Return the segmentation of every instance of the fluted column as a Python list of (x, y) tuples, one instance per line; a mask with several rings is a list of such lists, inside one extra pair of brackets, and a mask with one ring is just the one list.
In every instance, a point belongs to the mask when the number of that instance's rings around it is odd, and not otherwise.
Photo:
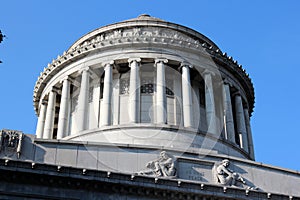
[(89, 89), (89, 68), (85, 68), (80, 72), (82, 73), (80, 89), (78, 100), (78, 105), (77, 118), (78, 120), (76, 121), (78, 129), (78, 132), (82, 131), (87, 129), (88, 121), (88, 107)]
[(254, 148), (252, 134), (250, 121), (249, 112), (248, 108), (244, 108), (244, 112), (245, 120), (246, 127), (248, 139), (249, 152), (250, 156), (253, 160), (255, 159), (254, 150)]
[(45, 126), (44, 129), (43, 138), (46, 139), (53, 139), (53, 130), (54, 124), (55, 112), (55, 108), (57, 92), (54, 88), (50, 91), (48, 99), (48, 104), (46, 112)]
[(213, 86), (212, 77), (212, 72), (206, 71), (204, 72), (205, 90), (205, 99), (206, 115), (208, 131), (210, 133), (217, 134), (216, 118), (216, 114), (215, 103)]
[(104, 66), (104, 83), (103, 96), (103, 100), (101, 108), (101, 125), (103, 126), (107, 126), (111, 125), (111, 109), (112, 91), (112, 75), (113, 61), (109, 63), (106, 63)]
[(70, 94), (70, 81), (69, 77), (66, 77), (63, 81), (62, 91), (61, 98), (60, 107), (58, 124), (57, 139), (61, 139), (65, 137), (67, 133), (69, 117), (69, 112)]
[(240, 141), (240, 145), (244, 150), (248, 152), (248, 140), (246, 127), (244, 113), (243, 105), (241, 96), (240, 94), (236, 94), (235, 97), (235, 106), (236, 114), (237, 130), (239, 137)]
[(139, 62), (142, 60), (139, 58), (131, 58), (129, 59), (128, 60), (130, 69), (131, 67), (130, 74), (130, 79), (129, 98), (129, 114), (130, 122), (134, 123), (138, 123), (139, 122), (140, 110), (140, 79), (139, 66)]
[(225, 82), (224, 81), (223, 90), (223, 104), (225, 119), (224, 123), (225, 129), (225, 138), (231, 142), (235, 143), (235, 132), (233, 115), (231, 97), (230, 91), (230, 87), (229, 83)]
[(165, 78), (165, 63), (169, 62), (168, 61), (167, 59), (156, 59), (155, 61), (156, 71), (157, 69), (156, 75), (157, 73), (156, 80), (156, 123), (159, 124), (166, 124), (167, 119), (166, 102), (166, 97)]
[(190, 77), (190, 68), (191, 66), (185, 63), (183, 63), (181, 64), (182, 72), (182, 93), (183, 111), (183, 123), (184, 127), (192, 127), (193, 125), (192, 105), (192, 95)]
[(40, 106), (39, 115), (37, 124), (36, 135), (37, 138), (43, 138), (43, 135), (45, 123), (46, 112), (47, 106), (47, 101), (43, 100)]

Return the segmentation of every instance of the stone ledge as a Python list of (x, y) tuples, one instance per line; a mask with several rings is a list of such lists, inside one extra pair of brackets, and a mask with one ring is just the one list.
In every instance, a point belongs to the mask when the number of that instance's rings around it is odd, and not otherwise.
[[(285, 199), (291, 199), (290, 195), (272, 194), (265, 192), (248, 190), (232, 187), (225, 187), (218, 185), (175, 179), (159, 178), (143, 176), (137, 176), (132, 174), (114, 173), (105, 171), (87, 170), (77, 168), (61, 166), (50, 165), (39, 163), (33, 164), (29, 162), (17, 161), (0, 159), (0, 169), (1, 185), (2, 191), (0, 194), (14, 195), (21, 194), (34, 195), (46, 195), (55, 197), (55, 193), (51, 194), (41, 189), (46, 186), (48, 191), (56, 188), (63, 192), (66, 189), (74, 191), (75, 195), (77, 190), (93, 192), (102, 192), (107, 193), (112, 192), (116, 192), (122, 195), (128, 194), (135, 195), (142, 197), (151, 197), (159, 199), (196, 199), (204, 197), (213, 197), (231, 199), (247, 199), (256, 200), (269, 198), (274, 200)], [(24, 184), (29, 185), (31, 189), (26, 189)], [(66, 196), (72, 196), (72, 194), (63, 194)], [(300, 199), (299, 197), (293, 197), (292, 199)], [(6, 187), (8, 183), (11, 187)], [(23, 188), (21, 190), (16, 188)]]
[[(61, 141), (69, 141), (75, 138), (94, 134), (98, 134), (99, 132), (106, 131), (115, 131), (121, 129), (139, 129), (143, 128), (148, 129), (159, 129), (164, 131), (183, 132), (189, 134), (195, 134), (200, 135), (204, 137), (208, 137), (208, 138), (217, 142), (219, 142), (231, 148), (240, 153), (247, 158), (251, 159), (248, 153), (244, 150), (238, 146), (238, 145), (226, 140), (223, 138), (218, 137), (211, 133), (207, 133), (202, 131), (198, 131), (195, 129), (176, 126), (170, 125), (146, 124), (129, 124), (127, 125), (114, 125), (110, 126), (102, 127), (95, 129), (83, 131), (81, 133), (74, 135), (66, 137), (62, 140), (58, 140)], [(155, 148), (166, 148), (163, 146), (155, 146)], [(197, 152), (200, 150), (196, 148), (195, 148)], [(114, 145), (120, 144), (118, 143), (114, 143)], [(94, 144), (90, 142), (89, 142), (88, 144)], [(52, 141), (58, 141), (56, 140), (49, 140)]]
[[(136, 149), (160, 150), (164, 150), (170, 152), (175, 152), (182, 153), (182, 149), (175, 148), (171, 148), (160, 146), (155, 146), (135, 145), (111, 143), (89, 142), (78, 141), (62, 140), (52, 140), (40, 139), (34, 138), (34, 142), (38, 144), (55, 144), (60, 145), (58, 144), (71, 145), (76, 145), (99, 146), (103, 146), (110, 147), (110, 146), (123, 148)], [(279, 171), (299, 176), (300, 172), (298, 171), (288, 169), (280, 167), (278, 167), (254, 161), (226, 155), (221, 155), (216, 153), (212, 153), (208, 151), (201, 151), (200, 152), (198, 148), (188, 148), (190, 149), (185, 149), (184, 153), (193, 155), (198, 156), (206, 156), (207, 158), (211, 158), (219, 160), (225, 159), (229, 159), (234, 162), (243, 163), (253, 166), (266, 168), (267, 169)], [(194, 161), (198, 161), (198, 159), (184, 156), (180, 156), (182, 157), (177, 157), (180, 159)]]

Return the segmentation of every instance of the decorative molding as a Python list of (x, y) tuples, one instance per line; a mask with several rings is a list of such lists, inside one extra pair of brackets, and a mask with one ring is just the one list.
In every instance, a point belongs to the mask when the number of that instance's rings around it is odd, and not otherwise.
[[(200, 45), (200, 44), (199, 40), (196, 40), (180, 32), (166, 28), (141, 27), (134, 27), (136, 28), (132, 28), (124, 29), (122, 28), (118, 29), (108, 32), (104, 33), (100, 33), (76, 46), (73, 50), (73, 51), (90, 45), (96, 43), (109, 41), (116, 40), (120, 42), (124, 38), (138, 40), (136, 41), (142, 40), (147, 41), (147, 40), (151, 41), (151, 39), (156, 38), (164, 38), (164, 41), (168, 41), (165, 39), (169, 39), (173, 41), (177, 40), (189, 43), (191, 44)], [(146, 38), (146, 40), (144, 39), (140, 39), (142, 38)]]

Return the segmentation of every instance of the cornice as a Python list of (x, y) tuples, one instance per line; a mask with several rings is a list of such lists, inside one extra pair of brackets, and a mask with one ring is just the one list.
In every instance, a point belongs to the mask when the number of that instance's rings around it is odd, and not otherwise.
[[(140, 175), (133, 173), (123, 173), (107, 170), (108, 171), (73, 167), (68, 166), (17, 160), (0, 159), (0, 165), (1, 179), (6, 183), (12, 183), (20, 185), (24, 185), (24, 180), (29, 185), (34, 186), (38, 185), (47, 187), (49, 189), (57, 187), (62, 191), (66, 188), (69, 190), (80, 191), (77, 195), (81, 195), (86, 198), (86, 194), (81, 192), (82, 189), (91, 193), (95, 191), (131, 195), (136, 195), (140, 197), (155, 197), (159, 199), (200, 199), (212, 197), (214, 199), (250, 199), (254, 200), (269, 199), (298, 199), (300, 197), (283, 194), (269, 192), (261, 190), (254, 190), (244, 189), (236, 187), (219, 185), (205, 182), (173, 178), (155, 177)], [(13, 191), (14, 196), (19, 193), (22, 195), (29, 193), (25, 190), (16, 192), (15, 187), (9, 187), (11, 184), (2, 184), (5, 189), (3, 194), (9, 194)], [(35, 197), (40, 199), (46, 197), (32, 192), (42, 188), (32, 187), (30, 191), (30, 197)], [(59, 193), (53, 193), (52, 198), (58, 197)], [(264, 167), (262, 164), (257, 166)], [(184, 157), (177, 159), (185, 159)]]

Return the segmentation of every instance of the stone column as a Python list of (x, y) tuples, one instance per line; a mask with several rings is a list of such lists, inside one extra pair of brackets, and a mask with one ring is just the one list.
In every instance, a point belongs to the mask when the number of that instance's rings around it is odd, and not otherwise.
[(161, 58), (155, 60), (155, 65), (157, 70), (156, 75), (157, 73), (156, 80), (156, 123), (159, 124), (166, 124), (167, 120), (166, 101), (166, 97), (165, 78), (165, 63), (169, 62), (168, 61), (167, 59), (161, 59)]
[(181, 64), (182, 72), (182, 93), (183, 111), (183, 123), (184, 127), (192, 127), (193, 125), (192, 105), (192, 95), (190, 77), (190, 66), (184, 63)]
[(208, 132), (213, 134), (217, 134), (216, 114), (215, 103), (213, 86), (212, 77), (212, 72), (206, 71), (204, 73), (205, 91), (205, 100), (206, 116), (207, 122)]
[(130, 122), (134, 123), (138, 123), (139, 122), (140, 110), (140, 79), (139, 66), (139, 62), (141, 62), (141, 59), (139, 58), (131, 58), (129, 59), (128, 60), (130, 69), (131, 67), (130, 74), (130, 79), (129, 98), (129, 116)]
[(233, 115), (232, 108), (231, 96), (230, 91), (230, 87), (229, 83), (224, 81), (223, 90), (223, 103), (224, 113), (225, 121), (224, 119), (225, 135), (226, 139), (233, 143), (235, 143), (235, 131)]
[(69, 112), (70, 94), (70, 81), (69, 77), (66, 77), (63, 81), (62, 91), (61, 98), (59, 115), (58, 124), (57, 139), (61, 139), (67, 136), (67, 132), (69, 119)]
[(253, 160), (255, 159), (254, 150), (254, 148), (252, 134), (250, 121), (249, 112), (248, 108), (244, 108), (244, 112), (245, 120), (246, 127), (248, 139), (249, 152), (250, 156)]
[(240, 94), (236, 94), (235, 97), (235, 103), (236, 115), (237, 131), (239, 136), (240, 144), (241, 148), (248, 152), (249, 151), (248, 146), (248, 140), (246, 127), (244, 113), (243, 105), (241, 96)]
[(56, 98), (57, 92), (53, 87), (49, 94), (48, 100), (48, 104), (46, 112), (45, 126), (44, 129), (43, 138), (46, 139), (53, 139), (53, 129), (54, 125), (55, 111)]
[(37, 126), (36, 133), (36, 137), (39, 138), (43, 138), (44, 127), (45, 123), (46, 112), (47, 106), (47, 101), (43, 100), (42, 101), (42, 102), (40, 106), (38, 121)]
[(107, 63), (104, 66), (104, 83), (103, 96), (103, 100), (101, 108), (101, 121), (102, 121), (101, 125), (103, 126), (107, 126), (111, 125), (111, 109), (112, 91), (112, 73), (113, 63), (115, 62), (111, 61), (113, 62)]
[(78, 100), (77, 121), (76, 121), (78, 129), (78, 132), (82, 131), (87, 129), (88, 121), (88, 107), (89, 89), (89, 68), (85, 68), (80, 72), (82, 73), (80, 89)]

